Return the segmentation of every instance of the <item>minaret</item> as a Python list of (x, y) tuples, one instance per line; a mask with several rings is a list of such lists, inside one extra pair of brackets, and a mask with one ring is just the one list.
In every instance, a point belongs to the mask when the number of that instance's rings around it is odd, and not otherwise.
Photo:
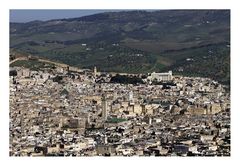
[(90, 114), (89, 113), (87, 114), (86, 125), (87, 127), (90, 126)]
[(130, 104), (134, 104), (133, 93), (131, 90), (129, 93), (129, 102)]
[(104, 137), (104, 143), (107, 144), (108, 142), (106, 134)]
[(95, 65), (94, 69), (93, 73), (94, 71), (94, 77), (96, 77), (97, 73), (97, 69)]
[(59, 128), (60, 130), (63, 126), (63, 117), (60, 117)]
[(153, 124), (152, 123), (152, 119), (153, 118), (149, 117), (149, 125)]
[(132, 101), (133, 99), (133, 92), (131, 90), (129, 93), (129, 101)]
[(102, 117), (105, 122), (107, 119), (108, 114), (107, 109), (108, 109), (107, 106), (107, 101), (105, 95), (104, 95), (102, 99)]
[(24, 132), (24, 128), (23, 119), (24, 119), (22, 114), (23, 114), (21, 110), (20, 124), (21, 126), (21, 135), (23, 138), (24, 134), (23, 135)]
[(186, 84), (185, 79), (183, 82), (183, 87), (182, 88), (183, 94), (185, 94)]

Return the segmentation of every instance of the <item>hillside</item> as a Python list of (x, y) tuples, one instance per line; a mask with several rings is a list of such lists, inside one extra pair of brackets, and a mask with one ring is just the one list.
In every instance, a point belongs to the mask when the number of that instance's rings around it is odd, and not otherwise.
[(10, 45), (13, 50), (40, 56), (72, 65), (84, 68), (91, 68), (94, 66), (103, 71), (107, 71), (137, 73), (145, 73), (155, 71), (165, 71), (171, 69), (176, 72), (188, 75), (197, 75), (211, 77), (219, 81), (229, 84), (230, 78), (230, 10), (161, 10), (159, 11), (132, 11), (110, 12), (103, 13), (77, 18), (52, 20), (46, 21), (34, 21), (26, 23), (10, 23)]

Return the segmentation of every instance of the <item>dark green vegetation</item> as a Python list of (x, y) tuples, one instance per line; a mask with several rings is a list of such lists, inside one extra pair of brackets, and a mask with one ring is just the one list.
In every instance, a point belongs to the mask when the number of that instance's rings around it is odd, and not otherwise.
[(21, 67), (29, 68), (29, 69), (37, 71), (38, 70), (46, 68), (54, 68), (54, 65), (52, 64), (47, 63), (38, 61), (39, 60), (19, 60), (15, 62), (11, 64), (10, 63), (10, 67), (16, 66)]
[(116, 74), (118, 75), (111, 77), (111, 78), (110, 82), (114, 83), (129, 84), (135, 84), (140, 83), (138, 84), (143, 84), (143, 83), (142, 79), (136, 76), (129, 76)]
[(104, 71), (139, 73), (166, 71), (170, 69), (181, 74), (211, 77), (217, 80), (228, 84), (230, 79), (230, 10), (162, 10), (152, 12), (136, 11), (109, 12), (76, 18), (45, 21), (35, 21), (27, 23), (10, 23), (10, 39), (11, 48), (18, 51), (48, 58), (57, 61), (84, 68), (92, 68), (96, 65), (99, 70)]
[(15, 70), (10, 70), (9, 75), (12, 76), (17, 76), (17, 71)]
[[(53, 78), (53, 82), (55, 82), (62, 83), (63, 77), (58, 75), (57, 76)], [(66, 94), (66, 90), (64, 88), (64, 92), (63, 90), (62, 94)]]

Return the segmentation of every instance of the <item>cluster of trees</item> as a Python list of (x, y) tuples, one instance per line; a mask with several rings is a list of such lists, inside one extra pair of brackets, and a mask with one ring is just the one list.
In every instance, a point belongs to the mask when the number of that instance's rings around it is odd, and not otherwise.
[(111, 78), (110, 82), (115, 83), (130, 84), (139, 84), (137, 83), (142, 84), (144, 83), (142, 79), (136, 76), (132, 76), (122, 75), (117, 74), (116, 76), (111, 77)]
[(12, 76), (17, 76), (17, 71), (15, 70), (10, 70), (9, 75)]
[[(183, 75), (197, 77), (195, 76), (207, 77), (211, 78), (222, 83), (226, 85), (230, 85), (230, 50), (231, 49), (226, 46), (227, 43), (223, 44), (219, 43), (221, 44), (217, 44), (209, 46), (198, 48), (193, 49), (183, 52), (187, 55), (192, 54), (193, 61), (186, 61), (186, 59), (182, 59), (177, 61), (176, 63), (169, 67), (170, 70), (170, 68), (176, 73), (178, 72)], [(182, 68), (183, 71), (179, 72), (177, 69)]]
[(56, 82), (61, 83), (63, 79), (63, 77), (58, 75), (57, 76), (53, 78), (53, 82)]
[(176, 86), (176, 84), (172, 81), (166, 81), (168, 82), (164, 81), (157, 81), (157, 79), (154, 79), (152, 82), (153, 85), (163, 85), (163, 88), (174, 86)]

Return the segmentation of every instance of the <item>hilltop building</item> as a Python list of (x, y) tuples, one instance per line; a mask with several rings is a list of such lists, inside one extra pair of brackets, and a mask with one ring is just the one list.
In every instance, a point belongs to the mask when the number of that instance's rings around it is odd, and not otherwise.
[(147, 78), (152, 81), (154, 81), (152, 80), (163, 81), (171, 81), (173, 79), (172, 72), (173, 71), (168, 71), (170, 72), (162, 73), (154, 73), (156, 72), (151, 73), (151, 75)]

